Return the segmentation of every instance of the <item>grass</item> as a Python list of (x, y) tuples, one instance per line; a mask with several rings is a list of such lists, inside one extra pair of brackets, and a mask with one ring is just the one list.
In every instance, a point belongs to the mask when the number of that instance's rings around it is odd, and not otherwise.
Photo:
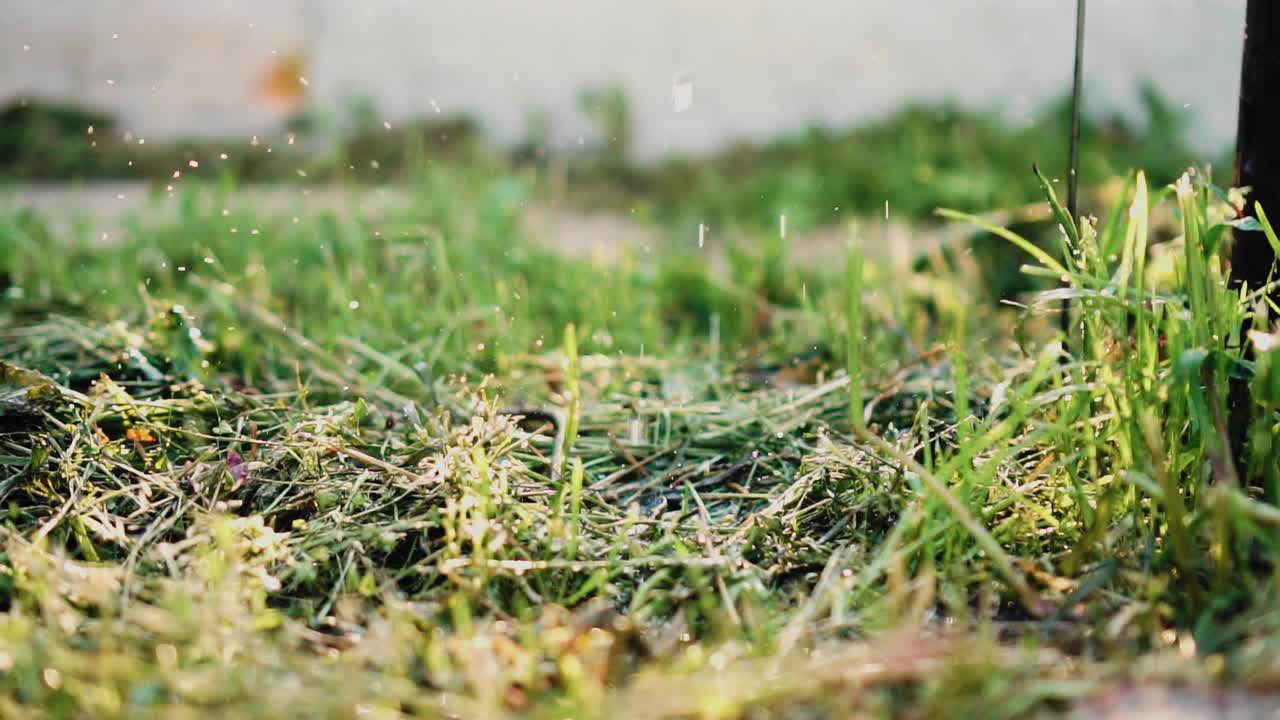
[[(218, 187), (189, 189), (175, 222), (137, 218), (104, 242), (95, 228), (60, 229), (27, 212), (0, 217), (0, 272), (0, 499), (6, 508), (0, 566), (0, 712), (4, 717), (671, 717), (1022, 716), (1090, 707), (1123, 686), (1274, 690), (1280, 679), (1275, 461), (1280, 385), (1271, 313), (1258, 289), (1229, 290), (1223, 264), (1233, 210), (1202, 172), (1164, 188), (1132, 174), (1115, 207), (1098, 221), (1071, 222), (1043, 184), (1063, 226), (1060, 253), (989, 227), (1026, 253), (1025, 274), (1062, 284), (1011, 308), (974, 303), (981, 272), (964, 259), (896, 268), (853, 249), (845, 272), (790, 268), (785, 241), (769, 241), (716, 273), (702, 256), (672, 251), (606, 266), (558, 257), (527, 242), (517, 218), (530, 189), (516, 176), (438, 167), (422, 173), (411, 208), (372, 224), (323, 215), (291, 219), (222, 212)], [(1253, 386), (1249, 445), (1240, 467), (1225, 441), (1232, 382)], [(1071, 333), (1059, 335), (1055, 310), (1072, 299)]]

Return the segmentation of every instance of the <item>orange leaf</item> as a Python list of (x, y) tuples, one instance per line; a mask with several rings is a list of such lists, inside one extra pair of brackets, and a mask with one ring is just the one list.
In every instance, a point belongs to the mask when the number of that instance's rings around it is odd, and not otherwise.
[(131, 427), (126, 432), (126, 439), (136, 442), (149, 443), (157, 441), (155, 437), (146, 427)]

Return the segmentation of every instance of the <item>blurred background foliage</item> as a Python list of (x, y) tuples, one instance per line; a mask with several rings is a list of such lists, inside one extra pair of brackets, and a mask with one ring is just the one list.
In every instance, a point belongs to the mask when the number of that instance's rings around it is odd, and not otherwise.
[[(613, 85), (581, 91), (579, 108), (598, 126), (593, 140), (572, 148), (548, 148), (547, 118), (531, 115), (526, 140), (506, 148), (489, 141), (479, 120), (467, 115), (433, 115), (393, 126), (383, 121), (371, 100), (353, 100), (342, 112), (299, 111), (279, 135), (259, 138), (162, 140), (143, 144), (129, 134), (119, 134), (110, 115), (74, 105), (19, 101), (0, 112), (0, 177), (31, 180), (136, 180), (164, 182), (193, 162), (245, 183), (276, 181), (378, 183), (411, 180), (434, 162), (500, 171), (531, 170), (546, 194), (580, 209), (606, 209), (673, 222), (772, 227), (784, 211), (795, 228), (821, 227), (849, 214), (881, 214), (888, 200), (895, 218), (924, 219), (939, 205), (970, 211), (1016, 206), (1037, 200), (1039, 191), (1030, 167), (1036, 162), (1051, 176), (1064, 175), (1070, 104), (1065, 96), (1041, 108), (1029, 123), (1014, 124), (995, 110), (970, 110), (951, 103), (908, 105), (872, 123), (843, 130), (817, 126), (762, 142), (740, 141), (703, 155), (673, 155), (642, 163), (631, 152), (632, 121), (625, 92)], [(1142, 119), (1116, 115), (1084, 118), (1081, 170), (1084, 185), (1143, 167), (1158, 185), (1173, 181), (1187, 166), (1206, 159), (1187, 142), (1189, 113), (1174, 106), (1150, 84), (1140, 87)], [(1207, 159), (1222, 167), (1230, 166), (1226, 149)]]

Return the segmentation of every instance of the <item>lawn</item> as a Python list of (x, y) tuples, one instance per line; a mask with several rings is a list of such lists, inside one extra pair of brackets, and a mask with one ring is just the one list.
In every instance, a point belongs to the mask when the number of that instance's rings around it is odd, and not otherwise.
[[(116, 231), (17, 210), (0, 215), (0, 638), (0, 717), (530, 717), (541, 718), (992, 717), (1109, 712), (1130, 702), (1252, 709), (1274, 705), (1280, 684), (1279, 340), (1259, 289), (1231, 290), (1223, 273), (1235, 199), (1199, 170), (1166, 187), (1137, 172), (1122, 178), (1100, 216), (1036, 242), (958, 211), (934, 219), (975, 226), (974, 246), (944, 248), (905, 264), (876, 251), (877, 222), (850, 225), (848, 251), (814, 267), (794, 264), (788, 240), (758, 227), (730, 247), (700, 247), (678, 229), (667, 246), (607, 263), (562, 256), (529, 239), (520, 218), (532, 195), (527, 174), (436, 164), (413, 177), (408, 206), (370, 220), (319, 211), (275, 216), (223, 209), (231, 184), (182, 183), (176, 219), (137, 214)], [(995, 303), (983, 254), (993, 243), (1015, 249), (1026, 284), (1016, 299)], [(1242, 421), (1247, 447), (1233, 454), (1232, 431)], [(1062, 213), (1046, 179), (1041, 200)], [(1070, 301), (1070, 332), (1057, 322)]]

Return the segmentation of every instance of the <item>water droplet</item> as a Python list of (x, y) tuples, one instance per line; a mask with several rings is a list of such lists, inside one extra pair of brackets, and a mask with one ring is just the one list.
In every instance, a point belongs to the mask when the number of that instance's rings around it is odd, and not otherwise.
[(693, 102), (693, 93), (694, 87), (692, 75), (688, 71), (682, 70), (675, 73), (672, 80), (672, 102), (674, 112), (681, 113), (691, 109)]

